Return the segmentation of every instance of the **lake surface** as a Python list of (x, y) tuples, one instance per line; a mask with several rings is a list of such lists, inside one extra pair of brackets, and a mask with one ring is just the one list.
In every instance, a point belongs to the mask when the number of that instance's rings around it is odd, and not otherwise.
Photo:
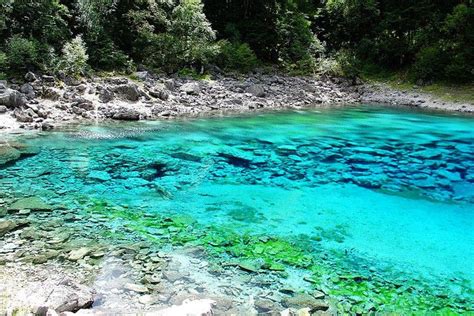
[[(185, 245), (205, 239), (206, 247), (218, 248), (216, 256), (257, 261), (311, 271), (316, 289), (323, 282), (325, 290), (340, 299), (344, 295), (372, 296), (353, 287), (370, 282), (370, 275), (376, 271), (383, 280), (368, 288), (374, 291), (374, 300), (380, 292), (373, 288), (399, 282), (394, 291), (406, 282), (427, 288), (418, 295), (428, 300), (414, 301), (409, 298), (403, 307), (422, 308), (426, 302), (439, 301), (441, 309), (448, 299), (451, 305), (466, 311), (472, 308), (474, 268), (474, 118), (372, 106), (353, 107), (272, 113), (250, 116), (97, 126), (84, 126), (32, 136), (18, 137), (20, 141), (37, 150), (36, 154), (0, 168), (0, 187), (16, 197), (36, 196), (48, 201), (108, 216), (108, 232), (118, 233), (126, 222), (130, 236), (137, 234), (163, 244)], [(181, 231), (170, 237), (168, 228), (143, 220), (154, 215), (184, 218), (202, 233)], [(259, 236), (296, 245), (301, 252), (297, 254), (266, 248), (269, 243), (236, 245), (231, 236)], [(344, 281), (343, 271), (363, 276), (365, 281)], [(385, 308), (391, 304), (380, 299)], [(253, 247), (249, 254), (246, 247)]]

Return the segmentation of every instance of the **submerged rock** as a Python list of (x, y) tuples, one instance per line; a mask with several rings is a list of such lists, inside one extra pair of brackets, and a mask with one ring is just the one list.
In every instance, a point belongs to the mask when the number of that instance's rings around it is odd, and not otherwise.
[(92, 252), (92, 249), (87, 247), (84, 247), (77, 249), (70, 252), (68, 258), (69, 260), (73, 261), (77, 261), (81, 259), (87, 255)]
[(28, 198), (23, 198), (18, 200), (8, 207), (9, 212), (10, 211), (17, 211), (24, 210), (29, 209), (27, 210), (42, 211), (52, 211), (53, 209), (50, 205), (46, 204), (41, 198), (35, 197), (30, 197)]
[(44, 307), (54, 309), (57, 313), (68, 312), (76, 312), (82, 309), (86, 309), (91, 307), (94, 301), (95, 291), (89, 287), (76, 283), (71, 280), (66, 280), (54, 287), (52, 291), (47, 297), (43, 307), (39, 307), (38, 310), (44, 310)]
[(14, 222), (10, 220), (4, 220), (0, 221), (0, 237), (13, 230), (17, 227), (17, 224)]
[(329, 309), (329, 305), (324, 301), (320, 299), (317, 299), (310, 295), (305, 293), (300, 293), (291, 297), (287, 297), (282, 300), (283, 305), (287, 307), (300, 308), (309, 308), (311, 312), (320, 311), (325, 311)]
[(124, 289), (135, 292), (140, 293), (148, 293), (149, 291), (147, 287), (143, 285), (130, 283), (126, 283), (128, 284), (125, 284)]
[(111, 177), (109, 173), (105, 171), (102, 171), (94, 170), (89, 173), (88, 178), (95, 180), (104, 181), (104, 182), (107, 181), (111, 180)]
[(0, 166), (16, 160), (20, 158), (21, 156), (21, 152), (11, 146), (7, 145), (0, 145)]

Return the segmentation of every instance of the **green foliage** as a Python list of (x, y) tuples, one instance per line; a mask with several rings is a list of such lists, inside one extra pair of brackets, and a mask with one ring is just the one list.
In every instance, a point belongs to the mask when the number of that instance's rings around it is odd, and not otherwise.
[(62, 50), (62, 55), (59, 62), (58, 69), (59, 70), (70, 76), (77, 77), (84, 74), (86, 70), (87, 66), (88, 57), (85, 44), (82, 39), (81, 36), (77, 36), (69, 42), (65, 44)]
[(88, 46), (89, 61), (91, 65), (99, 69), (107, 71), (113, 71), (132, 72), (134, 68), (133, 62), (127, 54), (117, 47), (117, 46), (112, 40), (108, 39), (104, 39), (100, 40), (90, 40)]
[(37, 67), (38, 63), (38, 52), (37, 45), (34, 41), (18, 36), (14, 36), (8, 40), (6, 47), (6, 55), (9, 67), (12, 71), (17, 72), (24, 72)]
[(324, 50), (324, 47), (310, 29), (311, 24), (302, 13), (298, 12), (289, 11), (282, 13), (277, 22), (278, 42), (278, 49), (279, 61), (287, 68), (291, 70), (306, 70), (310, 71), (315, 69), (316, 63), (316, 57), (323, 54)]
[(166, 26), (166, 32), (160, 33), (153, 33), (152, 27), (145, 32), (148, 33), (149, 46), (145, 47), (144, 63), (151, 67), (160, 69), (170, 73), (186, 67), (194, 67), (198, 69), (209, 63), (212, 58), (218, 53), (218, 47), (214, 42), (215, 34), (206, 17), (203, 12), (203, 6), (201, 2), (197, 0), (182, 0), (179, 5), (174, 8), (171, 13), (169, 22)]
[[(35, 0), (28, 1), (0, 0), (0, 49), (6, 54), (7, 66), (3, 73), (20, 75), (28, 69), (47, 71), (56, 70), (58, 60), (66, 60), (71, 56), (61, 56), (64, 45), (82, 33), (90, 65), (97, 70), (128, 72), (138, 65), (171, 73), (191, 68), (200, 73), (213, 61), (226, 70), (247, 72), (262, 64), (273, 64), (293, 74), (324, 74), (354, 77), (371, 69), (395, 72), (406, 71), (411, 79), (429, 81), (474, 82), (474, 7), (471, 1), (448, 0), (444, 1), (348, 0), (311, 1), (307, 0), (265, 0), (259, 1), (219, 0)], [(76, 75), (84, 70), (71, 69)]]
[(220, 52), (216, 58), (216, 62), (222, 69), (236, 71), (244, 72), (248, 72), (254, 69), (258, 64), (258, 59), (253, 51), (247, 43), (232, 43), (226, 40), (222, 40), (218, 43)]
[(4, 52), (0, 51), (0, 80), (2, 80), (6, 78), (6, 74), (8, 65), (7, 55)]

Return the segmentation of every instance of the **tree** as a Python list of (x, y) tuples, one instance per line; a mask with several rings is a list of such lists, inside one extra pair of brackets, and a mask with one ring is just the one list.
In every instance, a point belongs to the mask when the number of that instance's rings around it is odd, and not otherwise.
[(62, 50), (62, 56), (59, 62), (58, 69), (66, 74), (70, 76), (77, 77), (84, 74), (88, 65), (87, 63), (88, 59), (88, 56), (86, 52), (86, 47), (83, 41), (81, 36), (77, 36), (71, 41), (65, 44)]

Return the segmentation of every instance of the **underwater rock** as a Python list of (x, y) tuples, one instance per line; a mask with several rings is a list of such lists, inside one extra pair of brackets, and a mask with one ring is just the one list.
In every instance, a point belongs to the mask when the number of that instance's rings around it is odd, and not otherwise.
[(140, 304), (149, 305), (155, 303), (157, 300), (157, 298), (151, 295), (141, 295), (138, 300)]
[(170, 270), (163, 272), (163, 277), (167, 280), (171, 282), (175, 282), (175, 281), (183, 279), (188, 277), (189, 275), (189, 273), (185, 272), (181, 272), (173, 270)]
[(149, 291), (149, 290), (146, 286), (138, 284), (128, 283), (126, 285), (125, 283), (124, 289), (135, 292), (140, 293), (148, 293)]
[(53, 209), (50, 205), (46, 204), (41, 198), (35, 197), (30, 197), (28, 198), (23, 198), (18, 200), (8, 207), (9, 212), (10, 211), (18, 211), (27, 209), (37, 211), (52, 211)]
[(154, 312), (153, 311), (153, 315), (160, 316), (174, 316), (179, 315), (198, 316), (196, 315), (203, 316), (209, 316), (213, 315), (213, 308), (216, 304), (216, 302), (212, 300), (208, 299), (201, 299), (199, 300), (186, 300), (180, 305), (174, 305), (168, 308)]
[(255, 264), (252, 262), (245, 261), (243, 262), (239, 262), (238, 265), (239, 268), (247, 272), (257, 273), (259, 271), (260, 267), (259, 267)]
[(286, 297), (282, 300), (282, 304), (287, 307), (298, 308), (309, 308), (310, 312), (321, 311), (325, 311), (329, 309), (329, 305), (323, 300), (317, 299), (310, 295), (306, 293), (299, 293), (292, 297)]
[(88, 178), (105, 182), (111, 180), (111, 177), (109, 173), (105, 171), (92, 170), (88, 175)]
[(95, 292), (93, 289), (77, 283), (71, 280), (66, 280), (54, 287), (52, 292), (46, 298), (43, 307), (52, 308), (59, 313), (70, 311), (71, 312), (76, 312), (81, 309), (86, 309), (91, 307), (94, 301)]
[(277, 311), (278, 309), (277, 305), (272, 301), (267, 299), (256, 299), (254, 305), (258, 313), (270, 313), (273, 311)]
[(21, 152), (15, 148), (9, 145), (0, 145), (0, 166), (19, 159), (21, 156)]
[(53, 250), (48, 250), (48, 251), (41, 253), (43, 254), (36, 255), (32, 257), (32, 263), (37, 264), (42, 264), (50, 260), (55, 258), (59, 255), (59, 251)]
[(14, 222), (10, 220), (4, 220), (0, 221), (0, 237), (4, 236), (7, 233), (13, 230), (17, 227), (17, 224)]
[(77, 249), (70, 252), (68, 258), (68, 259), (72, 261), (76, 261), (81, 259), (93, 251), (91, 248), (86, 247), (82, 247), (82, 248)]

